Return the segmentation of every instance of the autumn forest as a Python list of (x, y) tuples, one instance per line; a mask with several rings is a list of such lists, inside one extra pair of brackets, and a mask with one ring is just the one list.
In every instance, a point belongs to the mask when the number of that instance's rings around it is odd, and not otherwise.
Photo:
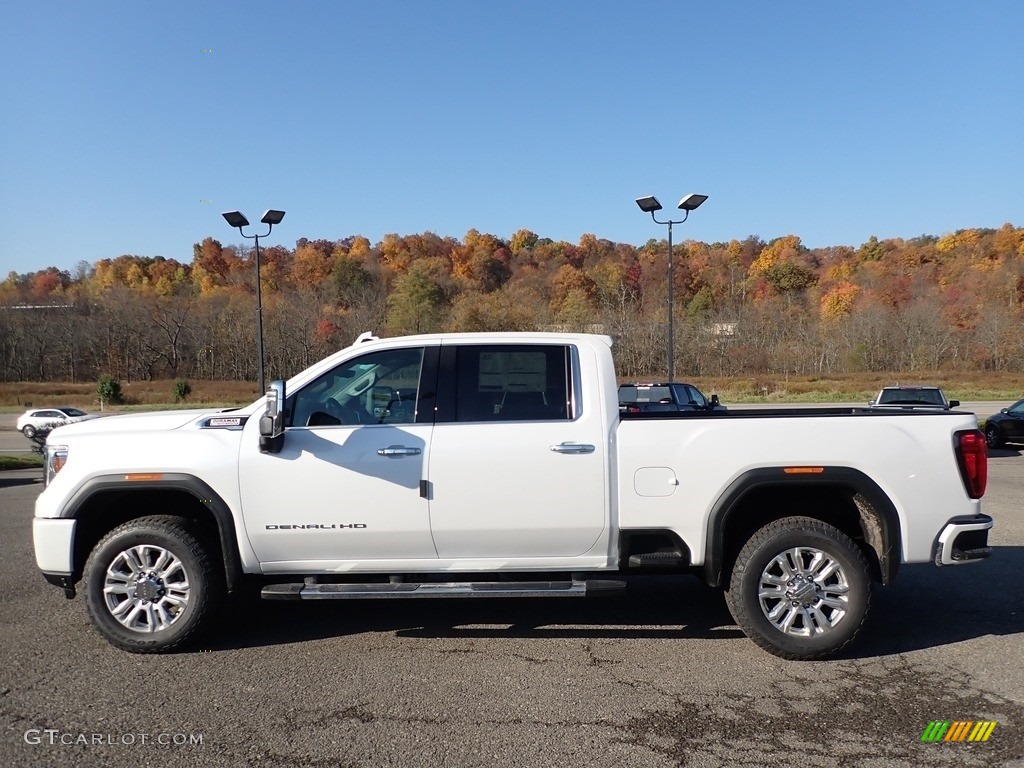
[[(723, 243), (683, 242), (674, 245), (675, 367), (682, 378), (760, 373), (778, 376), (869, 371), (1024, 371), (1024, 229), (1007, 224), (998, 229), (972, 229), (908, 239), (871, 239), (858, 247), (807, 248), (793, 234), (766, 242), (755, 236)], [(537, 330), (595, 331), (612, 335), (619, 374), (628, 378), (664, 375), (667, 310), (667, 242), (652, 240), (639, 247), (584, 234), (577, 243), (556, 242), (523, 229), (506, 239), (471, 230), (460, 239), (433, 234), (387, 235), (377, 245), (358, 235), (334, 241), (300, 239), (293, 250), (279, 245), (260, 248), (267, 378), (288, 377), (371, 329), (381, 336), (436, 331)], [(194, 246), (191, 260), (131, 255), (80, 264), (71, 272), (52, 267), (30, 274), (10, 273), (0, 285), (0, 381), (94, 381), (105, 373), (123, 381), (169, 378), (256, 380), (255, 254), (250, 246), (230, 246), (208, 237)]]

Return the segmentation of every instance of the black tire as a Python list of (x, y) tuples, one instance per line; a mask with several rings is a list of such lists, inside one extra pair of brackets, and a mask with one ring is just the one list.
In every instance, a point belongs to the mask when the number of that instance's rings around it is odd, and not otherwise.
[[(196, 640), (206, 628), (223, 601), (225, 590), (223, 575), (215, 550), (192, 522), (178, 517), (161, 515), (144, 517), (127, 522), (110, 531), (93, 549), (87, 561), (84, 574), (87, 611), (94, 625), (103, 637), (114, 646), (133, 653), (161, 653), (176, 650)], [(134, 557), (148, 575), (159, 573), (160, 561), (155, 559), (161, 550), (169, 554), (171, 566), (164, 565), (166, 580), (144, 579), (141, 585), (131, 578), (139, 572), (127, 563)], [(115, 616), (113, 611), (122, 609), (129, 620), (133, 614), (146, 621), (143, 626), (129, 627)], [(127, 594), (105, 594), (104, 588), (107, 583), (119, 584), (123, 581)], [(183, 577), (188, 589), (175, 589)], [(152, 595), (144, 590), (161, 590)], [(187, 598), (182, 608), (181, 595)], [(109, 604), (120, 600), (116, 607)]]
[(1000, 435), (997, 428), (993, 423), (986, 426), (985, 433), (988, 448), (992, 449), (996, 449), (1000, 448), (1004, 445), (1005, 441)]
[[(738, 554), (726, 592), (726, 602), (737, 624), (753, 642), (768, 652), (785, 659), (800, 660), (822, 659), (834, 655), (851, 642), (863, 624), (870, 604), (870, 574), (864, 555), (854, 541), (834, 527), (813, 518), (789, 517), (772, 522), (754, 533)], [(816, 551), (837, 567), (832, 573), (812, 579), (785, 581), (789, 577), (779, 564), (787, 562), (802, 578), (811, 573), (808, 559), (813, 553), (809, 551), (796, 552), (797, 548)], [(782, 615), (775, 620), (790, 618), (793, 624), (787, 630), (773, 623), (768, 614), (776, 611)], [(763, 576), (768, 589), (779, 590), (779, 598), (760, 596)], [(840, 601), (845, 608), (834, 607)], [(824, 596), (832, 605), (822, 602)]]
[(27, 438), (32, 439), (36, 434), (36, 428), (31, 425), (26, 425), (22, 430), (23, 435)]

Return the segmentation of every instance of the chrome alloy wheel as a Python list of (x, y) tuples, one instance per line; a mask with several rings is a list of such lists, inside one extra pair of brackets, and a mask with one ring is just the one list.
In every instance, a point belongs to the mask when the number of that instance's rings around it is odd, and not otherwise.
[(123, 551), (114, 557), (105, 574), (103, 589), (105, 603), (112, 616), (126, 628), (135, 632), (150, 633), (168, 628), (181, 616), (188, 604), (190, 593), (188, 578), (181, 560), (165, 548), (153, 545), (137, 545)]
[(799, 637), (815, 637), (833, 630), (843, 619), (848, 611), (850, 586), (846, 575), (838, 560), (821, 550), (810, 547), (795, 547), (777, 554), (764, 568), (760, 577), (758, 594), (759, 604), (766, 618), (782, 633)]

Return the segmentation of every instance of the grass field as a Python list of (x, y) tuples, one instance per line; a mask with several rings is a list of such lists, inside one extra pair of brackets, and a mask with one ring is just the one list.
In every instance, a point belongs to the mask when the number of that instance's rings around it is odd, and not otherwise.
[[(207, 407), (241, 405), (257, 400), (259, 388), (255, 382), (190, 380), (192, 393), (186, 402), (173, 403), (173, 379), (122, 383), (123, 404), (105, 407), (104, 411), (121, 412), (141, 409)], [(30, 407), (59, 406), (64, 405), (79, 408), (88, 412), (100, 412), (95, 382), (78, 383), (56, 382), (0, 382), (0, 412), (20, 412)]]
[[(964, 401), (990, 400), (1011, 401), (1024, 397), (1024, 373), (999, 372), (940, 372), (931, 374), (911, 373), (868, 373), (791, 377), (768, 375), (730, 377), (689, 377), (682, 372), (677, 378), (694, 384), (708, 395), (718, 394), (724, 404), (767, 402), (787, 403), (840, 402), (867, 403), (882, 386), (896, 384), (924, 384), (941, 386), (949, 398)], [(193, 392), (186, 403), (173, 403), (173, 380), (122, 383), (125, 403), (103, 409), (114, 412), (161, 408), (226, 407), (250, 403), (259, 396), (255, 382), (190, 380)], [(29, 407), (68, 405), (92, 412), (100, 411), (94, 382), (81, 383), (41, 382), (0, 383), (0, 412), (20, 412)]]
[(837, 402), (866, 403), (877, 395), (880, 387), (899, 384), (940, 386), (948, 398), (962, 401), (1017, 400), (1024, 396), (1024, 372), (951, 372), (923, 373), (890, 372), (790, 377), (768, 375), (733, 377), (704, 377), (689, 379), (679, 377), (694, 384), (708, 395), (717, 392), (723, 403), (764, 402)]
[(38, 454), (28, 454), (26, 455), (0, 455), (0, 470), (39, 468), (43, 467), (42, 456)]

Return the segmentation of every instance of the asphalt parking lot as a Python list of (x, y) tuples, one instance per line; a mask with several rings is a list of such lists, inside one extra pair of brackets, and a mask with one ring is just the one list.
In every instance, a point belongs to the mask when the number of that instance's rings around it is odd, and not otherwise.
[[(137, 656), (116, 651), (91, 630), (81, 597), (69, 602), (36, 573), (29, 523), (39, 472), (0, 473), (0, 765), (5, 766), (430, 766), (1006, 766), (1024, 763), (1024, 454), (1012, 448), (992, 454), (986, 510), (997, 519), (991, 560), (962, 568), (904, 567), (895, 586), (877, 592), (862, 643), (837, 662), (785, 662), (759, 650), (736, 630), (720, 596), (689, 577), (632, 584), (626, 596), (573, 600), (264, 603), (231, 609), (203, 648), (168, 656)], [(922, 731), (933, 720), (997, 721), (985, 743), (921, 743)]]

